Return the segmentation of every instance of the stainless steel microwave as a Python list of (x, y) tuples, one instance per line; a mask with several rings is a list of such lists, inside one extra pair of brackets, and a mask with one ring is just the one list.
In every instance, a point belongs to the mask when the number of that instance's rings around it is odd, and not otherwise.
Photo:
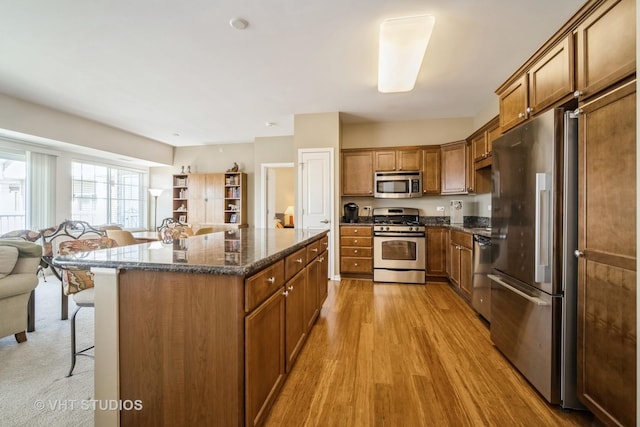
[(422, 172), (418, 171), (394, 171), (392, 172), (376, 172), (374, 175), (374, 197), (379, 198), (411, 198), (422, 197)]

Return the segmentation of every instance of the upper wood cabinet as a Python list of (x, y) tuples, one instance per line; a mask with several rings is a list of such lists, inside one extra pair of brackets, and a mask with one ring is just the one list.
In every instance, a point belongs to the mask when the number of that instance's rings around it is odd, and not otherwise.
[(421, 149), (414, 149), (374, 151), (374, 171), (417, 171), (422, 167), (422, 154)]
[(572, 34), (568, 34), (565, 38), (551, 48), (534, 62), (528, 70), (507, 86), (498, 89), (500, 114), (500, 128), (503, 133), (564, 98), (572, 95), (574, 90), (573, 39)]
[(373, 196), (373, 151), (359, 151), (342, 151), (342, 196)]
[(189, 174), (188, 192), (189, 222), (193, 224), (223, 224), (225, 221), (225, 213), (224, 198), (225, 196), (224, 173)]
[(432, 147), (425, 147), (422, 151), (422, 173), (423, 171), (422, 180), (423, 194), (427, 195), (432, 194), (436, 195), (441, 193), (441, 150), (440, 146), (434, 146)]
[(492, 147), (493, 141), (501, 135), (498, 115), (496, 117), (472, 134), (469, 139), (471, 145), (472, 159), (473, 162), (481, 162), (486, 159), (489, 159), (488, 162), (483, 162), (482, 167), (490, 165), (490, 158), (492, 154)]
[(459, 142), (443, 145), (441, 148), (441, 163), (442, 167), (441, 176), (441, 194), (464, 194), (468, 192), (467, 185), (467, 177), (468, 173), (467, 166), (467, 160), (468, 154), (466, 141)]
[(581, 100), (591, 96), (632, 74), (636, 72), (636, 0), (606, 0), (577, 27), (577, 89)]

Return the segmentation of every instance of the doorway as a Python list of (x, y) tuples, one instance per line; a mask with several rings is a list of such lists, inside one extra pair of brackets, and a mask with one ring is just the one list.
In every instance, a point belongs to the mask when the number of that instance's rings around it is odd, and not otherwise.
[(295, 172), (293, 163), (263, 163), (261, 166), (261, 193), (260, 228), (275, 228), (277, 222), (286, 227), (295, 227)]

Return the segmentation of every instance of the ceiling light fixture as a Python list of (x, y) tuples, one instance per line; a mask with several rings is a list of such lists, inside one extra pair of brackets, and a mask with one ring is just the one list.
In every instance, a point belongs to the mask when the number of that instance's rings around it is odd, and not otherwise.
[(247, 28), (249, 24), (247, 20), (240, 18), (234, 18), (229, 21), (230, 26), (238, 30), (243, 30)]
[(414, 87), (435, 22), (435, 17), (431, 15), (421, 15), (401, 18), (393, 18), (383, 21), (380, 28), (379, 63), (378, 91), (383, 93), (402, 92), (411, 91)]

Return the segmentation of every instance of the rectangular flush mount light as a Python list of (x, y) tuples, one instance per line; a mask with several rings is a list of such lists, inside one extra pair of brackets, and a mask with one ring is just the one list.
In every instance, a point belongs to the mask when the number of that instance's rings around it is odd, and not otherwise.
[(393, 18), (383, 21), (380, 28), (379, 64), (378, 91), (384, 93), (411, 91), (414, 87), (435, 22), (435, 17), (431, 15), (423, 15), (400, 18)]

